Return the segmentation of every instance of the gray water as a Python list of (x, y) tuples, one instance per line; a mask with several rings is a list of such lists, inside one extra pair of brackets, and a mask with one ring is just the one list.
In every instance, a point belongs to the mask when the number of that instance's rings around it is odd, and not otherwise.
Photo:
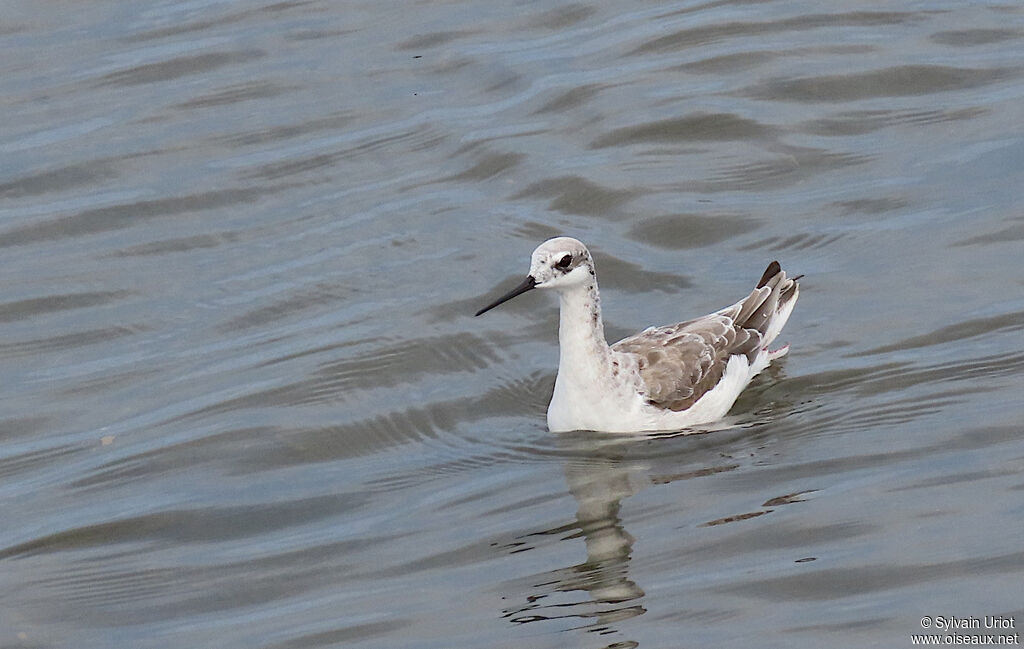
[[(416, 647), (908, 647), (922, 617), (1004, 615), (1024, 626), (1024, 210), (1024, 5), (954, 1), (825, 3), (724, 1), (630, 2), (216, 2), (5, 2), (0, 17), (0, 470), (0, 647)], [(534, 245), (556, 233), (577, 236), (594, 251), (610, 338), (722, 308), (747, 293), (771, 258), (804, 277), (801, 300), (783, 335), (793, 352), (750, 386), (718, 431), (620, 438), (546, 432), (544, 415), (557, 363), (556, 300), (538, 291), (475, 320), (470, 314), (524, 275)]]

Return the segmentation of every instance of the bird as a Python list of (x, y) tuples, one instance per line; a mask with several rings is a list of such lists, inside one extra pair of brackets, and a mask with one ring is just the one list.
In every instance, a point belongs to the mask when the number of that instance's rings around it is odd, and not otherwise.
[(532, 289), (551, 289), (558, 293), (560, 304), (558, 372), (547, 412), (547, 426), (553, 433), (582, 430), (613, 433), (677, 431), (723, 419), (749, 381), (773, 361), (789, 353), (789, 344), (774, 350), (769, 348), (788, 320), (799, 296), (799, 276), (789, 278), (776, 260), (771, 262), (750, 294), (734, 304), (707, 315), (671, 325), (652, 327), (610, 345), (605, 338), (594, 258), (581, 240), (563, 236), (546, 240), (532, 252), (529, 274), (520, 284), (475, 313), (476, 317)]

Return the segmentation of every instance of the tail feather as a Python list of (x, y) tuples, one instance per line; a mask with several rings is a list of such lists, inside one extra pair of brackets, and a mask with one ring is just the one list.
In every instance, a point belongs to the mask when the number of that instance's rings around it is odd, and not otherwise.
[(755, 288), (761, 288), (767, 285), (768, 281), (782, 271), (781, 266), (777, 260), (773, 260), (768, 266)]
[(772, 261), (766, 269), (754, 291), (740, 310), (736, 323), (745, 328), (753, 329), (761, 333), (761, 346), (767, 346), (777, 337), (792, 311), (799, 293), (798, 277), (789, 279), (777, 261)]
[[(799, 283), (794, 279), (788, 279), (783, 284), (784, 288), (780, 292), (775, 312), (769, 320), (766, 330), (763, 335), (762, 343), (765, 347), (770, 344), (777, 338), (790, 316), (799, 296)], [(788, 351), (788, 346), (784, 349)]]

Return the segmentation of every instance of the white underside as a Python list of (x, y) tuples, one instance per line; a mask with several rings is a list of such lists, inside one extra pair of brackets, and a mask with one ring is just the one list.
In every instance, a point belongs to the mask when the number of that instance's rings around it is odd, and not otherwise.
[(774, 352), (762, 350), (751, 365), (743, 355), (731, 356), (720, 382), (689, 408), (679, 412), (653, 407), (631, 386), (622, 385), (590, 386), (586, 390), (573, 389), (568, 382), (557, 381), (547, 414), (548, 427), (553, 432), (584, 430), (621, 433), (675, 430), (712, 422), (725, 416), (748, 383), (774, 359), (785, 354), (788, 348)]

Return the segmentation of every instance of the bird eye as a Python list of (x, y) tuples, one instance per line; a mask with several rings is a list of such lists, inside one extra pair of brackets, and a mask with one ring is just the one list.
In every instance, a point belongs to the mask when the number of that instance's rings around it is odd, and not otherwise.
[(573, 257), (569, 254), (567, 254), (559, 260), (555, 265), (558, 269), (567, 269), (571, 263)]

